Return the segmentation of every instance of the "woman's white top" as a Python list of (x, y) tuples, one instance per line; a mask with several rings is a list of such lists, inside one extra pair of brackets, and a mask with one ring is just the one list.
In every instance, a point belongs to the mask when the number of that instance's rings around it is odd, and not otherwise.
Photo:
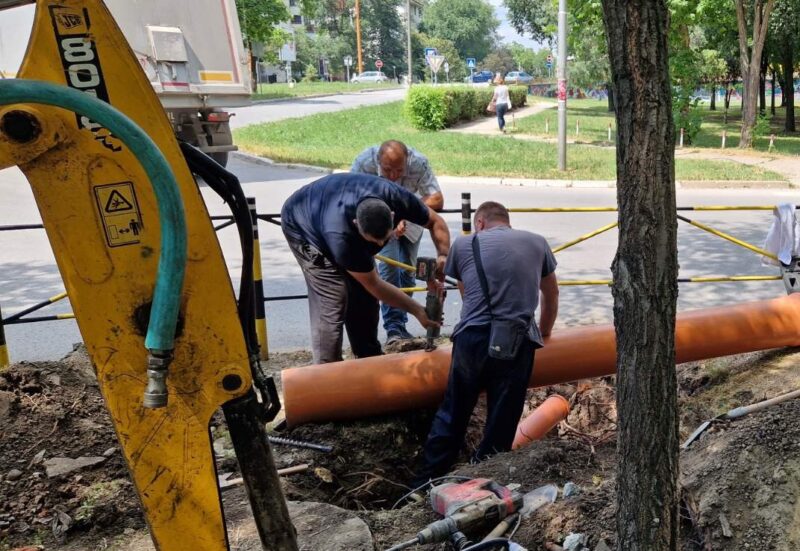
[(500, 104), (502, 103), (507, 105), (510, 110), (512, 106), (509, 94), (508, 87), (505, 85), (498, 85), (495, 90), (494, 95), (496, 104)]

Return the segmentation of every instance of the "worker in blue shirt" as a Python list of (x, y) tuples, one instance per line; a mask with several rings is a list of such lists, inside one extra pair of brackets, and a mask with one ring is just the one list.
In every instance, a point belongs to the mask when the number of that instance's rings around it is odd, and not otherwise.
[(428, 318), (422, 305), (379, 277), (375, 268), (374, 257), (394, 234), (399, 222), (405, 220), (429, 229), (437, 251), (437, 274), (443, 279), (444, 267), (450, 244), (449, 230), (443, 219), (412, 193), (383, 178), (361, 174), (344, 173), (327, 176), (303, 187), (292, 195), (283, 206), (281, 220), (284, 235), (303, 272), (308, 288), (314, 363), (339, 362), (342, 358), (343, 327), (347, 332), (353, 353), (357, 358), (382, 354), (378, 337), (378, 300), (411, 313), (426, 328), (440, 322)]

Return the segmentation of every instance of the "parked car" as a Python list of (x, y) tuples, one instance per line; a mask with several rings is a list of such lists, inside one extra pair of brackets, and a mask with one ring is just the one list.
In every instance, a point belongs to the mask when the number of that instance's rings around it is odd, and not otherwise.
[(377, 71), (366, 71), (352, 77), (351, 82), (356, 83), (364, 83), (373, 82), (377, 83), (388, 82), (388, 77), (384, 73)]
[(512, 71), (505, 76), (505, 80), (506, 84), (521, 84), (525, 85), (530, 84), (533, 80), (532, 76), (523, 71)]
[(490, 82), (493, 78), (493, 71), (484, 70), (483, 71), (475, 72), (470, 76), (465, 78), (465, 82), (470, 83), (481, 83)]

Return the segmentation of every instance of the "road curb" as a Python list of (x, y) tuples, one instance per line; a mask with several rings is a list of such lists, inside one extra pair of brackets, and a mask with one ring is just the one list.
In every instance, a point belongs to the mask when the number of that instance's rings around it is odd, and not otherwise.
[[(557, 179), (535, 179), (511, 177), (452, 176), (447, 175), (440, 175), (436, 177), (440, 183), (449, 184), (463, 184), (494, 185), (510, 187), (555, 188), (568, 189), (616, 189), (616, 180), (579, 180)], [(676, 189), (796, 189), (800, 187), (790, 182), (770, 181), (704, 181), (693, 180), (689, 181), (675, 181)], [(343, 173), (349, 170), (335, 169), (298, 163), (280, 163), (268, 158), (238, 151), (232, 153), (232, 157), (252, 163), (289, 169), (303, 170), (324, 174)]]
[(393, 90), (403, 88), (401, 87), (397, 87), (395, 88), (372, 88), (350, 91), (325, 93), (305, 96), (289, 96), (281, 98), (255, 100), (251, 100), (251, 105), (258, 105), (275, 103), (311, 99), (316, 99), (341, 95), (367, 93)]
[(278, 167), (288, 169), (306, 170), (310, 172), (316, 172), (322, 174), (330, 174), (334, 172), (333, 169), (297, 163), (280, 163), (268, 158), (255, 155), (239, 151), (230, 153), (235, 158), (243, 161), (266, 166)]

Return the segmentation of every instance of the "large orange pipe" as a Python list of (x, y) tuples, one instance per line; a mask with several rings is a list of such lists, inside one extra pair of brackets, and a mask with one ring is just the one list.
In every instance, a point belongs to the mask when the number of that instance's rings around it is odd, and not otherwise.
[(548, 398), (531, 413), (519, 423), (511, 449), (518, 449), (544, 437), (548, 432), (554, 428), (563, 420), (567, 418), (570, 408), (569, 403), (562, 395), (553, 395)]
[[(349, 419), (412, 409), (435, 407), (442, 399), (446, 385), (450, 362), (450, 347), (442, 347), (432, 352), (420, 351), (288, 369), (282, 375), (286, 420), (290, 427), (305, 423)], [(776, 299), (682, 313), (678, 317), (676, 329), (676, 351), (678, 363), (760, 350), (800, 345), (800, 293)], [(561, 330), (551, 336), (543, 349), (537, 351), (530, 387), (543, 386), (615, 374), (616, 368), (616, 348), (614, 327), (610, 324)]]

